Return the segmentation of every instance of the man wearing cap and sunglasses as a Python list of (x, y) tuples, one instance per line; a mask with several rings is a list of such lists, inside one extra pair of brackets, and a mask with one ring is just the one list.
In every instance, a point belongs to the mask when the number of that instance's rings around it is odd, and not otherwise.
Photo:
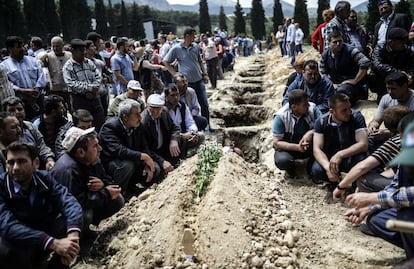
[(141, 111), (145, 110), (145, 105), (142, 99), (141, 98), (143, 95), (143, 91), (144, 91), (139, 82), (135, 80), (130, 80), (128, 83), (126, 92), (116, 96), (114, 100), (112, 102), (108, 109), (107, 118), (113, 117), (118, 115), (118, 111), (119, 105), (122, 101), (129, 99), (136, 100), (139, 104), (140, 102)]
[(400, 153), (387, 165), (391, 167), (398, 166), (398, 170), (394, 178), (392, 183), (379, 192), (369, 193), (360, 192), (348, 196), (346, 200), (353, 208), (345, 213), (345, 219), (352, 223), (360, 223), (368, 216), (366, 223), (372, 235), (378, 236), (391, 243), (399, 247), (404, 248), (407, 259), (414, 258), (414, 235), (410, 233), (396, 232), (386, 229), (386, 220), (395, 219), (406, 221), (414, 221), (414, 157), (414, 123), (411, 123), (406, 129), (402, 137)]

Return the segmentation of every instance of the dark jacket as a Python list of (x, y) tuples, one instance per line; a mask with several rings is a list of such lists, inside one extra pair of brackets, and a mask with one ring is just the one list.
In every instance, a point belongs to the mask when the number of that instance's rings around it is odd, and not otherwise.
[(161, 158), (166, 159), (170, 159), (169, 156), (165, 156), (166, 153), (169, 152), (169, 145), (171, 140), (175, 140), (180, 143), (180, 127), (174, 124), (174, 123), (167, 111), (164, 108), (161, 114), (160, 123), (163, 136), (163, 144), (160, 149), (157, 149), (158, 140), (158, 136), (156, 130), (156, 126), (155, 122), (150, 115), (150, 114), (146, 108), (141, 114), (141, 123), (145, 131), (147, 138), (149, 149), (155, 152), (159, 155), (162, 155)]
[(39, 246), (39, 248), (45, 249), (51, 241), (52, 236), (45, 231), (50, 230), (59, 214), (65, 215), (67, 225), (66, 227), (68, 232), (76, 230), (79, 231), (82, 224), (82, 208), (76, 200), (68, 191), (68, 189), (57, 182), (50, 173), (36, 170), (32, 178), (32, 189), (34, 193), (34, 201), (30, 206), (29, 195), (23, 194), (20, 190), (17, 194), (14, 187), (15, 183), (11, 175), (5, 173), (0, 176), (0, 237), (19, 247)]
[(43, 135), (40, 132), (33, 124), (32, 122), (27, 121), (23, 121), (22, 128), (22, 136), (24, 141), (27, 142), (34, 144), (37, 148), (39, 152), (39, 157), (43, 164), (46, 164), (48, 158), (52, 158), (52, 160), (55, 156), (51, 149), (45, 143)]
[(90, 191), (87, 185), (90, 177), (91, 176), (97, 177), (103, 181), (104, 185), (108, 185), (111, 179), (106, 173), (101, 163), (99, 161), (97, 164), (88, 166), (80, 162), (69, 153), (65, 153), (55, 164), (51, 172), (52, 174), (60, 183), (68, 188), (70, 193), (75, 196), (78, 201), (81, 205), (83, 209), (93, 208), (102, 206), (103, 204), (111, 199), (108, 191), (104, 188), (99, 191)]
[(159, 158), (152, 152), (149, 149), (145, 133), (142, 126), (138, 126), (128, 135), (119, 117), (113, 117), (106, 121), (102, 127), (99, 136), (100, 143), (102, 147), (101, 160), (105, 167), (111, 161), (115, 159), (134, 161), (138, 166), (141, 161), (141, 152), (149, 154), (153, 159), (159, 163)]
[(361, 52), (356, 48), (346, 44), (344, 44), (341, 52), (337, 55), (333, 55), (331, 49), (329, 48), (324, 51), (321, 58), (320, 69), (320, 73), (329, 75), (333, 83), (340, 83), (345, 80), (354, 78), (360, 69), (368, 69), (370, 65), (370, 60)]
[(295, 89), (299, 89), (303, 90), (307, 93), (309, 97), (309, 101), (310, 101), (316, 104), (318, 109), (323, 113), (327, 112), (329, 108), (328, 104), (328, 100), (331, 95), (335, 93), (335, 90), (331, 81), (326, 75), (322, 75), (314, 86), (307, 83), (303, 76), (297, 76), (293, 82), (288, 88), (286, 93), (283, 98), (282, 105), (286, 104), (288, 102), (288, 98), (291, 91)]
[[(411, 24), (411, 21), (407, 14), (399, 13), (394, 13), (393, 17), (390, 22), (387, 29), (387, 33), (386, 36), (388, 36), (389, 30), (393, 28), (398, 27), (402, 28), (409, 32)], [(382, 23), (381, 19), (375, 26), (374, 28), (375, 42), (375, 46), (378, 39), (378, 35), (379, 29)]]
[(414, 58), (411, 54), (411, 49), (407, 48), (402, 51), (392, 51), (386, 46), (379, 46), (377, 45), (374, 50), (372, 56), (372, 68), (376, 75), (381, 75), (385, 79), (386, 76), (392, 72), (403, 71), (407, 72), (410, 75), (414, 75)]

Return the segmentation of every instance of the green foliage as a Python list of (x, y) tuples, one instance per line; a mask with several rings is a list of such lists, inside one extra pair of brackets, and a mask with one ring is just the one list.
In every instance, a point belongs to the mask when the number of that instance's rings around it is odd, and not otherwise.
[(307, 5), (306, 0), (295, 0), (295, 4), (294, 15), (295, 22), (299, 23), (302, 30), (304, 34), (304, 37), (307, 38), (309, 37), (309, 18), (307, 10)]
[(108, 4), (106, 10), (107, 19), (109, 26), (109, 34), (111, 35), (115, 33), (115, 21), (114, 12), (111, 0), (108, 0)]
[(243, 9), (240, 4), (239, 1), (240, 0), (237, 0), (235, 7), (234, 16), (235, 14), (234, 23), (234, 31), (237, 35), (238, 34), (246, 33), (246, 25), (245, 20), (243, 16), (244, 14)]
[(122, 0), (121, 3), (121, 18), (120, 23), (121, 21), (119, 35), (122, 36), (127, 36), (127, 38), (130, 34), (130, 29), (128, 21), (128, 17), (125, 5), (125, 2)]
[(401, 0), (396, 4), (394, 9), (395, 13), (404, 13), (408, 15), (410, 19), (411, 20), (412, 20), (412, 16), (410, 10), (410, 4), (409, 2), (404, 0)]
[(223, 6), (220, 6), (219, 21), (219, 28), (222, 30), (228, 30), (226, 20), (226, 13), (225, 15)]
[(52, 37), (59, 34), (61, 32), (61, 28), (59, 18), (57, 11), (57, 8), (54, 0), (45, 0), (45, 12), (46, 16), (45, 16), (47, 32), (47, 36), (46, 36), (48, 40)]
[(375, 24), (379, 21), (380, 17), (377, 5), (377, 0), (369, 0), (367, 8), (368, 10), (368, 12), (365, 26), (368, 32), (373, 32), (374, 30)]
[(251, 24), (252, 34), (253, 35), (255, 39), (260, 40), (264, 38), (265, 34), (265, 15), (262, 3), (262, 0), (252, 0), (252, 7), (250, 15), (251, 20)]
[(275, 33), (277, 32), (278, 28), (279, 25), (283, 25), (284, 16), (280, 0), (274, 0), (273, 15), (272, 22), (273, 20), (273, 27), (272, 31)]
[(322, 15), (322, 12), (325, 10), (330, 8), (330, 1), (328, 0), (318, 0), (317, 18), (317, 25), (318, 25), (324, 22)]
[(217, 144), (205, 144), (207, 145), (202, 145), (198, 151), (197, 156), (198, 154), (197, 168), (195, 172), (196, 176), (196, 197), (195, 199), (196, 203), (200, 203), (201, 198), (205, 193), (211, 181), (211, 180), (215, 173), (215, 169), (217, 166), (218, 162), (222, 155), (222, 151)]
[(23, 0), (24, 5), (23, 8), (25, 16), (27, 26), (31, 26), (28, 30), (31, 32), (29, 34), (33, 36), (38, 36), (42, 38), (46, 36), (47, 32), (46, 19), (46, 15), (44, 12), (45, 0)]
[(105, 39), (109, 38), (110, 34), (107, 23), (108, 21), (107, 19), (105, 6), (103, 0), (95, 0), (95, 10), (96, 28), (96, 32), (97, 32), (102, 35), (103, 38)]
[(139, 8), (135, 1), (134, 2), (131, 8), (130, 16), (130, 22), (131, 28), (130, 30), (131, 38), (137, 39), (137, 40), (141, 39), (145, 37), (145, 31), (143, 26), (142, 15)]
[(86, 0), (73, 0), (69, 1), (59, 1), (59, 12), (61, 19), (62, 30), (63, 34), (63, 38), (68, 41), (74, 38), (80, 38), (84, 39), (87, 34), (91, 30), (90, 26), (91, 22), (90, 20), (91, 16), (91, 12), (87, 4)]
[(207, 0), (200, 0), (199, 5), (199, 31), (203, 33), (210, 32), (211, 34), (211, 26), (210, 17), (208, 9), (208, 5)]
[(24, 37), (25, 33), (24, 24), (25, 26), (24, 19), (21, 5), (19, 0), (0, 0), (0, 41), (2, 46), (5, 46), (4, 43), (7, 37), (7, 36), (16, 35)]

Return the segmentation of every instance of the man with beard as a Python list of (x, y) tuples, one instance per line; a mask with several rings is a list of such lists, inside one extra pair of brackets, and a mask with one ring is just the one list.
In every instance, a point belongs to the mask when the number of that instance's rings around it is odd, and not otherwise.
[(138, 71), (139, 65), (136, 58), (135, 53), (136, 53), (134, 49), (129, 50), (128, 41), (124, 39), (120, 39), (117, 43), (117, 51), (115, 55), (111, 59), (111, 68), (115, 74), (116, 80), (116, 87), (118, 87), (118, 94), (124, 93), (127, 89), (127, 86), (129, 81), (134, 79), (134, 75), (133, 71)]

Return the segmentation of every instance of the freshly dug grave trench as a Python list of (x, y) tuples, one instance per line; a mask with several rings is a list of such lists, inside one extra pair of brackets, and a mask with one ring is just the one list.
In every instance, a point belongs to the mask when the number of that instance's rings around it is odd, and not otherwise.
[[(174, 171), (160, 184), (146, 191), (137, 198), (132, 198), (126, 206), (114, 217), (107, 222), (108, 231), (104, 233), (92, 249), (92, 253), (100, 253), (99, 260), (96, 256), (88, 265), (80, 262), (73, 268), (195, 268), (199, 269), (282, 268), (298, 268), (297, 260), (299, 253), (295, 246), (299, 236), (290, 219), (290, 214), (280, 196), (280, 188), (265, 166), (245, 162), (240, 156), (229, 152), (221, 158), (214, 177), (205, 195), (199, 204), (194, 203), (195, 180), (194, 172), (196, 168), (197, 156), (190, 158)], [(185, 227), (193, 231), (195, 241), (193, 245), (195, 251), (194, 262), (186, 262), (181, 241)]]
[(273, 109), (257, 105), (247, 104), (246, 105), (228, 106), (215, 110), (211, 111), (211, 116), (217, 118), (224, 120), (224, 127), (245, 126), (259, 125), (259, 124), (268, 119), (269, 115), (272, 115)]

